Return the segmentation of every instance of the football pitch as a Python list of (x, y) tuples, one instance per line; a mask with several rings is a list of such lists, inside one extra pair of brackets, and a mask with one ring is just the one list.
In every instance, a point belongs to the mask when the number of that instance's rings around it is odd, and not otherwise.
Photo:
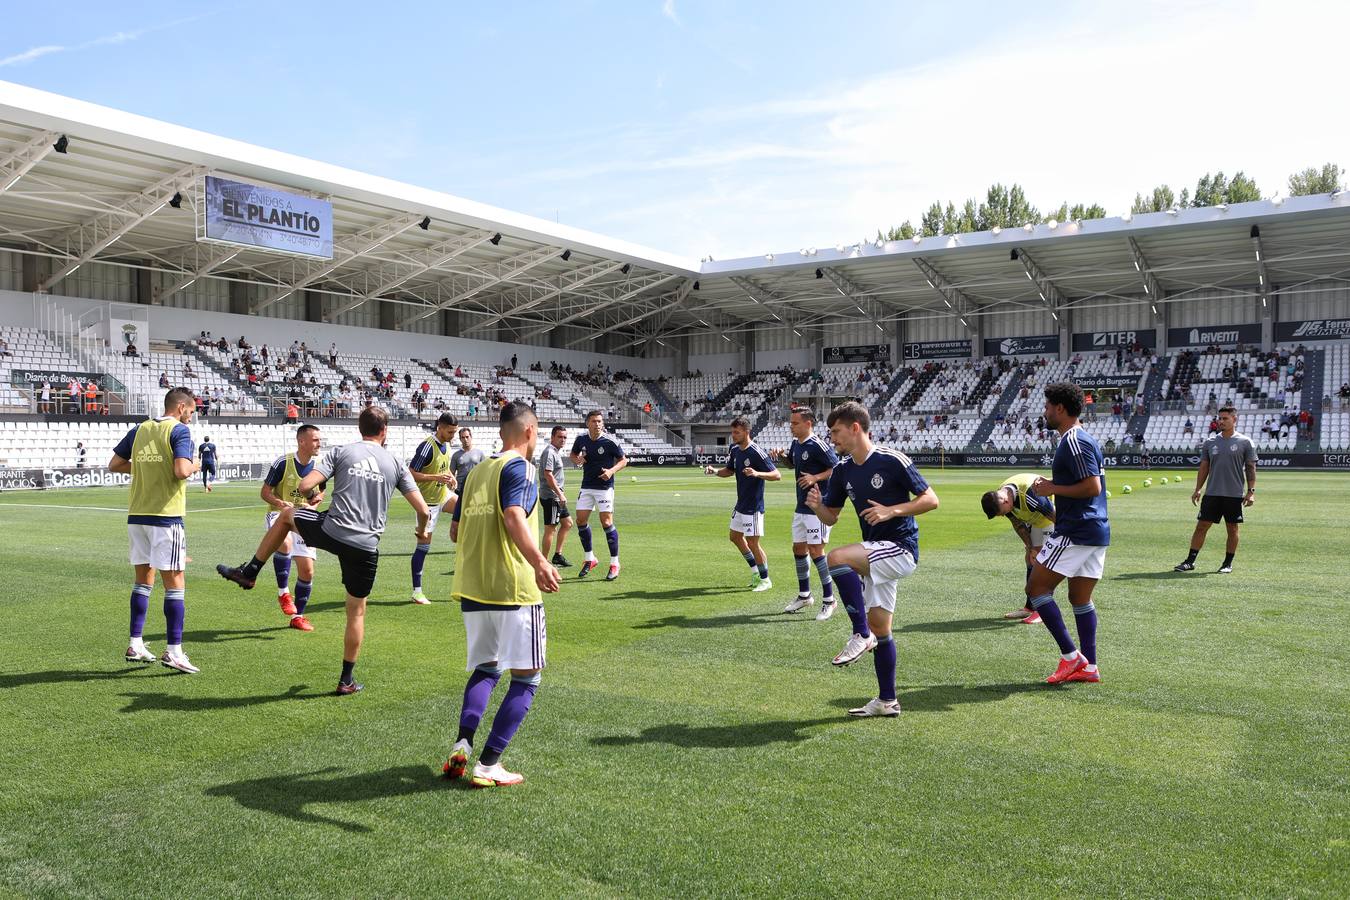
[[(1348, 475), (1263, 472), (1232, 576), (1214, 574), (1223, 556), (1223, 528), (1214, 528), (1194, 574), (1175, 575), (1194, 523), (1190, 472), (1179, 483), (1142, 488), (1143, 472), (1109, 472), (1113, 541), (1097, 596), (1102, 683), (1046, 687), (1058, 653), (1046, 629), (1001, 620), (1022, 598), (1021, 544), (1004, 521), (986, 521), (977, 502), (1007, 472), (924, 469), (943, 505), (920, 519), (920, 569), (901, 585), (896, 617), (901, 717), (852, 721), (844, 710), (876, 695), (870, 655), (844, 670), (829, 664), (849, 634), (843, 611), (826, 623), (779, 612), (796, 590), (789, 536), (790, 483), (770, 484), (767, 548), (774, 592), (747, 592), (748, 569), (726, 539), (733, 484), (685, 469), (624, 472), (616, 497), (624, 573), (614, 584), (565, 569), (563, 591), (547, 598), (548, 666), (533, 709), (503, 760), (526, 784), (478, 792), (438, 777), (455, 732), (465, 675), (463, 625), (449, 593), (454, 554), (443, 522), (427, 565), (429, 608), (408, 603), (412, 512), (395, 498), (357, 674), (367, 690), (357, 697), (332, 697), (341, 662), (342, 598), (335, 559), (321, 554), (306, 634), (285, 627), (268, 566), (251, 593), (218, 579), (212, 565), (248, 559), (264, 517), (255, 483), (189, 493), (186, 650), (202, 675), (124, 664), (129, 586), (124, 490), (109, 488), (0, 496), (0, 560), (11, 584), (0, 642), (0, 894), (48, 896), (813, 896), (1344, 896), (1350, 863), (1350, 711)], [(145, 638), (155, 652), (163, 650), (162, 586), (156, 586)], [(856, 517), (845, 516), (831, 543), (857, 539)], [(581, 561), (574, 533), (565, 552)]]

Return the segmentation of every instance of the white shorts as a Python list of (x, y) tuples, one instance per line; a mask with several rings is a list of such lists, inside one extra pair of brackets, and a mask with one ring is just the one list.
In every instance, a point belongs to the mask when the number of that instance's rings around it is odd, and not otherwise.
[(747, 537), (760, 537), (764, 535), (764, 513), (743, 513), (733, 510), (730, 520), (730, 530), (741, 534)]
[[(290, 535), (291, 547), (290, 556), (312, 559), (317, 559), (317, 554), (315, 550), (308, 547), (303, 538), (297, 531), (291, 530)], [(265, 516), (266, 528), (271, 529), (281, 512), (275, 509), (268, 512)]]
[(792, 539), (794, 543), (806, 543), (810, 545), (822, 545), (828, 542), (830, 533), (830, 526), (823, 524), (816, 515), (808, 513), (794, 513), (792, 521)]
[(185, 571), (187, 550), (184, 524), (176, 524), (165, 526), (138, 524), (128, 524), (130, 543), (129, 561), (133, 565), (148, 565), (158, 571)]
[(467, 663), (465, 671), (471, 671), (481, 665), (495, 662), (501, 669), (542, 669), (545, 664), (546, 630), (544, 609), (542, 603), (510, 609), (463, 612), (466, 634)]
[(1068, 578), (1081, 577), (1098, 579), (1102, 577), (1107, 548), (1103, 546), (1085, 545), (1075, 545), (1067, 537), (1051, 532), (1046, 538), (1045, 542), (1037, 558), (1037, 562), (1054, 572)]
[(428, 504), (429, 515), (428, 519), (427, 534), (430, 536), (434, 536), (437, 526), (439, 518), (444, 508), (443, 504)]
[(603, 513), (612, 513), (614, 506), (614, 492), (613, 488), (602, 490), (582, 488), (579, 495), (576, 507), (578, 511), (594, 509)]
[(864, 580), (864, 596), (866, 608), (880, 607), (893, 614), (895, 608), (897, 588), (899, 580), (913, 573), (918, 565), (909, 551), (891, 541), (864, 541), (862, 545), (868, 551), (869, 575)]

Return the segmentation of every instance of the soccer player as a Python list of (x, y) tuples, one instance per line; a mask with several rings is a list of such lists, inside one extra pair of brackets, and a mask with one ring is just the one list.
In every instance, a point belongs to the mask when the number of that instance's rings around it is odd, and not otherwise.
[(211, 482), (215, 479), (217, 468), (217, 447), (211, 441), (209, 436), (205, 436), (203, 443), (198, 448), (198, 454), (200, 458), (200, 472), (206, 493), (212, 492)]
[(455, 476), (458, 485), (463, 485), (467, 479), (469, 472), (488, 457), (482, 450), (473, 447), (473, 435), (471, 429), (467, 427), (462, 427), (459, 432), (461, 447), (452, 454), (450, 464)]
[[(458, 496), (454, 492), (459, 483), (452, 470), (452, 458), (447, 452), (449, 440), (455, 435), (457, 420), (452, 413), (442, 412), (437, 420), (434, 435), (424, 439), (418, 447), (409, 466), (410, 472), (429, 509), (429, 519), (426, 531), (428, 539), (426, 543), (418, 542), (411, 559), (412, 603), (425, 606), (431, 602), (423, 591), (422, 580), (425, 560), (430, 551), (440, 513), (445, 508), (453, 508)], [(477, 462), (466, 465), (470, 470)]]
[[(1015, 533), (1020, 537), (1025, 549), (1026, 579), (1030, 579), (1034, 560), (1044, 544), (1045, 536), (1053, 529), (1055, 510), (1052, 502), (1033, 493), (1031, 487), (1039, 476), (1031, 473), (1012, 475), (998, 488), (981, 495), (981, 506), (989, 520), (1000, 515), (1007, 518)], [(1027, 604), (1023, 608), (1006, 613), (1003, 618), (1020, 620), (1025, 624), (1040, 624), (1040, 615)]]
[(793, 552), (799, 588), (798, 595), (784, 608), (784, 613), (795, 613), (815, 602), (810, 591), (810, 568), (814, 566), (821, 582), (823, 596), (821, 608), (816, 618), (819, 622), (829, 619), (837, 608), (824, 547), (829, 538), (829, 526), (824, 525), (806, 504), (806, 495), (811, 487), (827, 483), (838, 458), (834, 450), (814, 434), (815, 412), (808, 407), (794, 407), (790, 412), (789, 426), (794, 439), (787, 452), (775, 451), (777, 458), (787, 457), (794, 470), (797, 502), (792, 521)]
[(1210, 526), (1224, 519), (1227, 533), (1226, 553), (1218, 573), (1230, 575), (1239, 540), (1239, 525), (1244, 521), (1243, 508), (1252, 506), (1254, 502), (1258, 456), (1253, 442), (1249, 437), (1236, 431), (1237, 414), (1234, 406), (1226, 405), (1218, 410), (1219, 431), (1209, 436), (1203, 443), (1196, 485), (1191, 500), (1200, 507), (1187, 558), (1175, 567), (1174, 572), (1194, 571), (1196, 558), (1203, 546)]
[(843, 651), (832, 660), (835, 665), (848, 665), (868, 650), (874, 650), (874, 665), (879, 688), (877, 697), (848, 712), (854, 717), (897, 716), (901, 712), (896, 690), (897, 651), (891, 632), (898, 580), (915, 572), (918, 559), (918, 529), (914, 517), (939, 507), (938, 497), (905, 453), (874, 446), (869, 435), (870, 417), (864, 405), (850, 400), (833, 409), (827, 419), (831, 438), (842, 455), (823, 493), (817, 484), (808, 489), (806, 504), (826, 526), (835, 524), (846, 500), (852, 500), (864, 541), (831, 550), (828, 555), (832, 577), (855, 629)]
[(552, 428), (549, 441), (541, 451), (538, 468), (539, 494), (544, 516), (544, 524), (541, 549), (545, 557), (549, 557), (552, 548), (551, 564), (562, 569), (571, 565), (562, 554), (561, 550), (572, 523), (571, 515), (567, 507), (564, 489), (565, 473), (561, 450), (566, 444), (567, 431), (564, 426), (558, 425)]
[(156, 570), (160, 573), (165, 589), (163, 608), (166, 622), (167, 646), (159, 661), (166, 667), (188, 674), (199, 673), (181, 647), (185, 615), (185, 587), (186, 543), (184, 523), (187, 481), (200, 469), (194, 460), (189, 424), (195, 412), (195, 398), (187, 388), (174, 388), (165, 395), (163, 416), (135, 425), (116, 446), (108, 466), (111, 471), (131, 475), (127, 520), (134, 579), (130, 602), (130, 643), (124, 656), (128, 662), (154, 662), (156, 657), (143, 642), (143, 630)]
[(601, 525), (605, 532), (611, 563), (605, 580), (612, 581), (618, 578), (620, 570), (619, 549), (619, 535), (613, 521), (615, 475), (628, 465), (628, 460), (619, 445), (603, 433), (604, 417), (599, 409), (589, 411), (585, 421), (587, 432), (578, 436), (573, 443), (570, 456), (573, 464), (583, 468), (583, 477), (577, 504), (577, 531), (586, 557), (577, 576), (584, 578), (599, 564), (593, 551), (592, 536), (589, 520), (593, 508), (599, 512)]
[(538, 434), (538, 421), (532, 409), (522, 401), (505, 404), (500, 413), (502, 452), (481, 464), (463, 487), (462, 501), (454, 510), (450, 534), (459, 544), (452, 594), (461, 604), (466, 634), (468, 680), (465, 688), (457, 738), (443, 771), (447, 778), (460, 778), (466, 770), (474, 738), (493, 690), (505, 669), (511, 672), (510, 686), (495, 716), (486, 743), (471, 773), (475, 787), (519, 784), (524, 778), (503, 768), (500, 759), (531, 706), (545, 662), (546, 632), (542, 594), (557, 592), (560, 576), (536, 544), (538, 486), (531, 465)]
[(389, 500), (396, 488), (413, 508), (418, 518), (414, 533), (419, 543), (426, 543), (429, 511), (406, 466), (384, 448), (388, 426), (387, 413), (375, 406), (362, 410), (357, 421), (361, 440), (335, 448), (320, 458), (296, 488), (303, 496), (326, 480), (333, 484), (331, 505), (325, 510), (287, 508), (281, 511), (251, 560), (239, 567), (216, 565), (217, 573), (247, 590), (252, 588), (268, 557), (282, 547), (289, 532), (296, 531), (310, 548), (322, 549), (338, 557), (346, 598), (346, 623), (342, 672), (336, 691), (339, 696), (358, 693), (364, 686), (354, 681), (353, 672), (363, 639), (366, 604), (377, 576), (378, 544), (386, 524)]
[(704, 468), (705, 474), (723, 478), (735, 476), (737, 497), (730, 520), (729, 539), (741, 553), (751, 570), (750, 588), (754, 592), (764, 592), (772, 588), (765, 554), (760, 544), (764, 531), (764, 482), (781, 480), (781, 475), (767, 453), (750, 439), (750, 421), (745, 416), (737, 416), (730, 422), (731, 444), (724, 467), (720, 469), (710, 465)]
[[(296, 431), (296, 451), (278, 457), (271, 465), (260, 490), (260, 497), (270, 508), (265, 517), (265, 530), (270, 530), (283, 511), (290, 508), (301, 509), (317, 507), (323, 500), (323, 491), (319, 487), (307, 494), (299, 490), (300, 483), (312, 471), (321, 446), (321, 436), (318, 426), (303, 423)], [(307, 545), (301, 535), (294, 530), (287, 534), (284, 542), (272, 558), (278, 591), (278, 601), (283, 613), (290, 617), (290, 627), (306, 632), (312, 631), (313, 627), (304, 614), (312, 589), (316, 551)], [(292, 598), (289, 585), (292, 560), (297, 571), (295, 593)]]
[[(1046, 538), (1027, 583), (1028, 605), (1035, 609), (1058, 644), (1062, 657), (1056, 670), (1045, 680), (1052, 685), (1069, 681), (1100, 682), (1096, 652), (1097, 617), (1091, 594), (1102, 575), (1110, 533), (1102, 450), (1096, 441), (1079, 423), (1083, 401), (1083, 390), (1069, 381), (1046, 386), (1044, 414), (1048, 426), (1057, 430), (1060, 436), (1054, 455), (1051, 480), (1037, 478), (1031, 491), (1039, 497), (1056, 497), (1055, 530)], [(1052, 592), (1066, 577), (1081, 649), (1074, 645)]]

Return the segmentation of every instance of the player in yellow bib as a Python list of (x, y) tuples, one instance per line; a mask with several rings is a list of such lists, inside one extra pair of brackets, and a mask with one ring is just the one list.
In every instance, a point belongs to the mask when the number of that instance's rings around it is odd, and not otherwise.
[(440, 513), (445, 508), (453, 509), (458, 498), (455, 491), (459, 484), (452, 470), (448, 443), (455, 435), (457, 420), (453, 414), (445, 412), (438, 417), (434, 435), (427, 438), (419, 445), (409, 465), (410, 472), (430, 512), (427, 534), (428, 542), (416, 544), (411, 563), (412, 603), (425, 605), (431, 602), (423, 591), (422, 580), (425, 561), (429, 553)]
[[(982, 495), (981, 502), (984, 511), (989, 519), (999, 516), (1005, 516), (1024, 544), (1027, 578), (1031, 574), (1033, 562), (1044, 543), (1045, 536), (1054, 529), (1055, 507), (1049, 498), (1036, 495), (1031, 488), (1039, 476), (1029, 473), (1021, 473), (1006, 479), (1001, 486)], [(1021, 608), (1006, 613), (1004, 618), (1021, 620), (1026, 624), (1037, 624), (1042, 620), (1035, 610), (1025, 605)]]
[[(270, 529), (285, 509), (316, 509), (324, 497), (322, 489), (317, 487), (312, 493), (301, 492), (300, 483), (312, 471), (321, 446), (321, 436), (318, 426), (304, 423), (296, 431), (296, 452), (281, 456), (273, 462), (260, 489), (260, 497), (270, 508), (265, 517), (265, 528)], [(290, 617), (290, 627), (307, 632), (314, 628), (304, 614), (311, 593), (316, 551), (307, 544), (298, 532), (292, 531), (272, 559), (278, 587), (278, 601), (283, 613)], [(289, 580), (292, 561), (297, 571), (294, 597), (290, 591)]]
[(156, 570), (160, 573), (165, 588), (164, 609), (168, 645), (159, 660), (166, 667), (191, 675), (199, 672), (181, 648), (185, 614), (185, 569), (187, 554), (184, 522), (187, 480), (199, 470), (188, 425), (197, 409), (192, 391), (176, 387), (165, 395), (163, 417), (148, 420), (132, 428), (117, 445), (108, 467), (111, 471), (131, 475), (127, 518), (130, 543), (130, 561), (135, 571), (131, 600), (130, 643), (124, 656), (128, 662), (153, 662), (158, 657), (144, 645), (143, 630)]
[(478, 464), (461, 487), (461, 498), (454, 510), (450, 536), (459, 543), (452, 594), (461, 604), (466, 633), (468, 681), (464, 693), (457, 740), (443, 769), (447, 778), (459, 778), (466, 772), (475, 734), (497, 682), (505, 669), (511, 670), (511, 684), (493, 720), (491, 731), (471, 775), (477, 788), (520, 783), (524, 777), (504, 769), (499, 760), (530, 707), (545, 663), (546, 634), (542, 594), (558, 590), (559, 574), (537, 546), (538, 488), (532, 462), (539, 432), (535, 412), (523, 402), (506, 403), (501, 412), (502, 453)]

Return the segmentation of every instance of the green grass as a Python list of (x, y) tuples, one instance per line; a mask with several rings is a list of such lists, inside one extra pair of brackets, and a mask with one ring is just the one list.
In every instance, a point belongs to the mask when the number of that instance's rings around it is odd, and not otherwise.
[[(789, 545), (790, 487), (771, 485), (768, 548), (776, 593), (745, 592), (746, 567), (725, 539), (732, 486), (688, 472), (642, 470), (618, 492), (624, 575), (616, 584), (570, 578), (549, 601), (549, 664), (535, 707), (505, 759), (528, 777), (523, 787), (476, 793), (436, 777), (454, 734), (464, 677), (461, 615), (448, 598), (453, 557), (444, 525), (428, 565), (431, 608), (407, 604), (411, 514), (398, 502), (391, 520), (358, 673), (368, 690), (356, 698), (332, 698), (341, 652), (341, 592), (333, 559), (320, 560), (309, 635), (285, 629), (268, 577), (247, 594), (215, 577), (213, 563), (246, 559), (262, 528), (255, 484), (190, 495), (187, 649), (204, 673), (192, 678), (123, 664), (129, 581), (121, 491), (109, 489), (0, 496), (0, 562), (11, 586), (0, 636), (0, 891), (22, 895), (663, 896), (986, 895), (1345, 896), (1350, 624), (1345, 596), (1350, 479), (1338, 474), (1264, 473), (1233, 576), (1217, 576), (1222, 534), (1214, 531), (1195, 575), (1172, 575), (1193, 526), (1189, 484), (1143, 487), (1140, 473), (1112, 473), (1112, 489), (1130, 480), (1136, 492), (1111, 500), (1114, 542), (1099, 589), (1101, 685), (1044, 686), (1057, 654), (1046, 630), (1000, 620), (1021, 597), (1020, 544), (1004, 523), (984, 520), (977, 499), (1002, 473), (929, 470), (943, 507), (921, 519), (921, 568), (902, 585), (896, 620), (903, 715), (897, 720), (849, 721), (843, 710), (876, 693), (870, 661), (837, 671), (828, 663), (847, 635), (843, 613), (827, 623), (777, 614), (795, 588)], [(154, 650), (164, 645), (157, 587), (146, 636)], [(854, 519), (835, 529), (836, 545), (857, 537)]]

